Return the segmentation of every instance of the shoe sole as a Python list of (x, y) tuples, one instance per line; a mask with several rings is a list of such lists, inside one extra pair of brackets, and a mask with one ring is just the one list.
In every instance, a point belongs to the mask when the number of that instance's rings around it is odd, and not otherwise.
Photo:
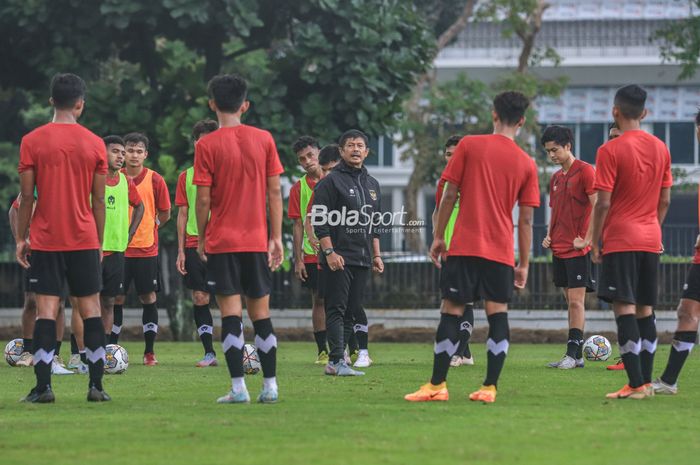
[(480, 398), (482, 397), (473, 398), (470, 396), (469, 400), (472, 401), (476, 402), (489, 403), (493, 403), (495, 402), (495, 398)]
[(407, 401), (412, 402), (434, 402), (432, 401), (444, 402), (449, 400), (449, 397), (442, 398), (442, 397), (415, 398), (410, 398), (406, 396), (403, 398)]

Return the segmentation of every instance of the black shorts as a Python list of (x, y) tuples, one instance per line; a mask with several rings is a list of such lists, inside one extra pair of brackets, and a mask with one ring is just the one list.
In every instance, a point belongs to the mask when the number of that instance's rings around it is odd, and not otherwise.
[(187, 273), (184, 277), (184, 284), (186, 288), (195, 291), (209, 292), (207, 285), (207, 266), (200, 258), (196, 248), (185, 248), (185, 269)]
[(233, 253), (207, 254), (207, 283), (210, 293), (221, 295), (236, 295), (241, 294), (251, 298), (261, 298), (270, 294), (271, 290), (272, 273), (268, 265), (267, 252), (239, 252)]
[(586, 288), (586, 292), (595, 292), (595, 281), (592, 269), (590, 254), (582, 256), (567, 258), (563, 258), (553, 257), (553, 281), (556, 287), (573, 289), (574, 288)]
[(154, 257), (126, 257), (124, 269), (124, 295), (128, 292), (133, 281), (138, 296), (160, 291), (160, 277), (158, 256)]
[(28, 291), (44, 295), (61, 296), (65, 295), (64, 289), (67, 282), (70, 295), (78, 297), (84, 297), (99, 293), (102, 286), (100, 268), (99, 249), (71, 251), (32, 251), (31, 266), (29, 270), (29, 286)]
[(696, 264), (692, 264), (688, 271), (685, 282), (683, 286), (682, 298), (694, 300), (700, 302), (700, 265)]
[(125, 260), (123, 252), (116, 252), (103, 257), (102, 266), (102, 289), (100, 293), (102, 296), (109, 297), (115, 297), (124, 294), (124, 274)]
[(658, 278), (659, 254), (648, 252), (619, 252), (604, 255), (598, 285), (598, 295), (601, 300), (610, 303), (617, 301), (631, 304), (652, 306), (656, 305), (658, 296)]
[(318, 288), (318, 280), (319, 274), (316, 263), (305, 263), (305, 266), (307, 277), (305, 281), (302, 281), (302, 287), (309, 289), (315, 292)]
[(514, 286), (514, 267), (479, 257), (467, 256), (449, 256), (442, 266), (440, 276), (440, 283), (442, 298), (461, 304), (471, 303), (482, 299), (502, 303), (507, 303), (511, 300)]

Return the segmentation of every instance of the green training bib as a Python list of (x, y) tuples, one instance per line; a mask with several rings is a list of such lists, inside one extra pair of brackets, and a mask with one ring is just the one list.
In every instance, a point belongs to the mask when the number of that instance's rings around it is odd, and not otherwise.
[(130, 221), (129, 214), (129, 198), (128, 181), (125, 175), (119, 172), (119, 183), (115, 186), (105, 185), (105, 222), (103, 244), (103, 250), (111, 252), (124, 252), (128, 244), (129, 225)]

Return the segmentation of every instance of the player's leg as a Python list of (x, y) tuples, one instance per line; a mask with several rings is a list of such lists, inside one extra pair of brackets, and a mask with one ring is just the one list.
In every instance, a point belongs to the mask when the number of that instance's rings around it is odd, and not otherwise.
[(88, 367), (89, 377), (87, 400), (93, 402), (111, 401), (110, 396), (103, 390), (102, 379), (104, 374), (105, 350), (105, 334), (101, 314), (101, 309), (99, 292), (102, 288), (102, 279), (100, 257), (99, 250), (84, 250), (66, 253), (66, 275), (71, 295), (75, 297), (75, 303), (83, 321), (83, 336)]
[(440, 318), (435, 337), (432, 375), (429, 383), (422, 385), (416, 392), (403, 396), (406, 400), (414, 402), (433, 401), (445, 401), (449, 399), (446, 381), (451, 359), (456, 352), (459, 345), (459, 327), (465, 304), (476, 300), (475, 290), (477, 285), (473, 275), (470, 275), (468, 268), (468, 261), (466, 257), (449, 256), (440, 270), (440, 285), (442, 297), (440, 313)]
[(329, 348), (329, 361), (325, 368), (325, 374), (335, 376), (352, 376), (363, 375), (365, 373), (353, 370), (349, 367), (344, 357), (345, 335), (349, 326), (351, 331), (350, 319), (351, 315), (348, 308), (348, 302), (352, 278), (352, 274), (348, 265), (342, 270), (331, 271), (324, 264), (324, 270), (326, 282), (325, 286), (326, 320), (327, 336)]
[[(51, 368), (52, 371), (52, 375), (71, 375), (75, 373), (67, 369), (60, 355), (61, 348), (65, 330), (65, 306), (64, 301), (62, 298), (61, 300), (56, 320), (56, 347), (54, 357)], [(74, 302), (71, 298), (71, 304)]]
[(653, 312), (653, 306), (657, 304), (659, 254), (653, 253), (641, 253), (641, 262), (636, 294), (637, 301), (636, 316), (641, 341), (640, 362), (642, 371), (643, 383), (647, 387), (649, 395), (654, 393), (651, 385), (654, 359), (657, 345), (657, 333), (655, 316)]
[(74, 370), (81, 374), (88, 374), (88, 368), (84, 342), (84, 328), (83, 321), (78, 308), (78, 303), (72, 301), (71, 328), (71, 357), (67, 368)]
[[(100, 297), (101, 315), (105, 336), (105, 343), (109, 344), (115, 326), (114, 321), (114, 310), (116, 303), (116, 298), (124, 292), (124, 253), (112, 253), (103, 258), (101, 266), (102, 268), (102, 288), (100, 292)], [(117, 331), (121, 331), (121, 321), (119, 327)]]
[(24, 297), (24, 305), (21, 319), (22, 323), (23, 351), (15, 366), (24, 367), (30, 367), (33, 363), (33, 335), (36, 318), (36, 300), (34, 292), (25, 292)]
[(145, 366), (154, 366), (158, 364), (155, 354), (154, 346), (158, 331), (158, 313), (156, 301), (157, 300), (156, 293), (159, 289), (159, 268), (158, 257), (141, 257), (137, 258), (132, 258), (133, 264), (132, 270), (134, 278), (134, 284), (142, 306), (142, 320), (144, 339), (145, 344), (143, 362)]
[(208, 291), (206, 276), (206, 264), (200, 259), (195, 248), (190, 247), (185, 249), (185, 267), (186, 273), (183, 278), (184, 284), (186, 288), (192, 290), (193, 313), (195, 324), (204, 352), (204, 357), (196, 363), (196, 367), (202, 367), (217, 366), (216, 354), (213, 345), (213, 319), (210, 308), (210, 295)]
[(370, 272), (370, 268), (350, 267), (353, 277), (348, 297), (348, 312), (354, 316), (353, 332), (357, 338), (358, 346), (358, 356), (353, 366), (360, 368), (370, 367), (372, 363), (368, 350), (368, 320), (362, 302)]
[(578, 366), (583, 366), (582, 358), (583, 334), (585, 319), (585, 311), (584, 306), (586, 291), (586, 287), (578, 287), (572, 288), (570, 287), (565, 289), (567, 297), (568, 311), (568, 332), (566, 352), (564, 357), (560, 361), (556, 368), (565, 369), (572, 369)]
[(123, 269), (123, 287), (116, 297), (113, 312), (113, 324), (109, 340), (109, 344), (118, 344), (119, 338), (123, 323), (123, 307), (125, 302), (126, 296), (133, 280), (133, 266), (132, 259), (124, 256)]
[(317, 290), (312, 293), (312, 322), (314, 337), (314, 339), (317, 345), (317, 357), (316, 364), (326, 364), (328, 360), (327, 334), (325, 316), (325, 302), (320, 292)]
[(472, 354), (470, 349), (469, 342), (473, 330), (474, 318), (473, 303), (468, 303), (464, 305), (464, 312), (460, 321), (460, 329), (459, 346), (456, 353), (452, 357), (450, 364), (451, 367), (456, 367), (464, 365), (473, 365), (474, 363)]

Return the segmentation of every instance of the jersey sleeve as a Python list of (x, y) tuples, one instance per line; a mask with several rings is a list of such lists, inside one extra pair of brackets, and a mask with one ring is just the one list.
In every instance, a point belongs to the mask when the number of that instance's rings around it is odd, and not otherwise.
[(18, 168), (18, 172), (21, 173), (35, 168), (35, 162), (31, 148), (30, 144), (25, 137), (21, 140), (20, 151), (20, 158)]
[(584, 191), (589, 196), (595, 193), (595, 188), (596, 176), (595, 169), (590, 165), (586, 164), (582, 174), (583, 174), (583, 178), (582, 176)]
[(274, 140), (271, 134), (268, 133), (269, 139), (267, 148), (266, 159), (266, 176), (270, 177), (282, 174), (284, 170), (279, 157)]
[(464, 173), (464, 169), (466, 162), (467, 151), (465, 142), (466, 138), (463, 138), (456, 148), (441, 177), (447, 182), (451, 183), (459, 187), (462, 185), (462, 180)]
[(207, 146), (204, 140), (200, 140), (195, 146), (195, 158), (194, 169), (193, 184), (200, 186), (211, 186), (213, 182), (213, 175), (215, 167), (214, 162), (207, 148)]
[(300, 182), (298, 181), (291, 188), (288, 200), (288, 212), (287, 216), (291, 219), (297, 219), (301, 218), (300, 205)]
[(164, 179), (160, 175), (154, 174), (153, 178), (153, 188), (155, 200), (156, 208), (159, 211), (165, 211), (170, 210), (171, 206), (170, 196), (169, 191)]
[(95, 170), (95, 174), (106, 175), (108, 169), (107, 158), (106, 147), (102, 140), (96, 137), (96, 148), (97, 158)]
[(613, 155), (606, 146), (602, 146), (598, 150), (596, 158), (596, 171), (595, 189), (601, 191), (612, 192), (616, 181), (616, 174), (617, 169), (614, 157)]
[(176, 191), (175, 202), (176, 206), (181, 206), (188, 207), (188, 201), (186, 193), (186, 171), (184, 171), (178, 176), (178, 181), (176, 187)]
[(664, 145), (665, 153), (665, 160), (664, 175), (662, 183), (662, 188), (668, 188), (672, 187), (673, 183), (671, 168), (671, 159), (670, 154), (667, 147)]
[(126, 176), (127, 181), (128, 185), (128, 190), (129, 204), (133, 207), (140, 205), (142, 201), (141, 197), (131, 177)]
[(518, 202), (519, 206), (527, 206), (536, 208), (540, 206), (540, 196), (538, 175), (536, 166), (534, 160), (531, 159), (527, 171), (525, 181), (521, 187), (518, 197)]

